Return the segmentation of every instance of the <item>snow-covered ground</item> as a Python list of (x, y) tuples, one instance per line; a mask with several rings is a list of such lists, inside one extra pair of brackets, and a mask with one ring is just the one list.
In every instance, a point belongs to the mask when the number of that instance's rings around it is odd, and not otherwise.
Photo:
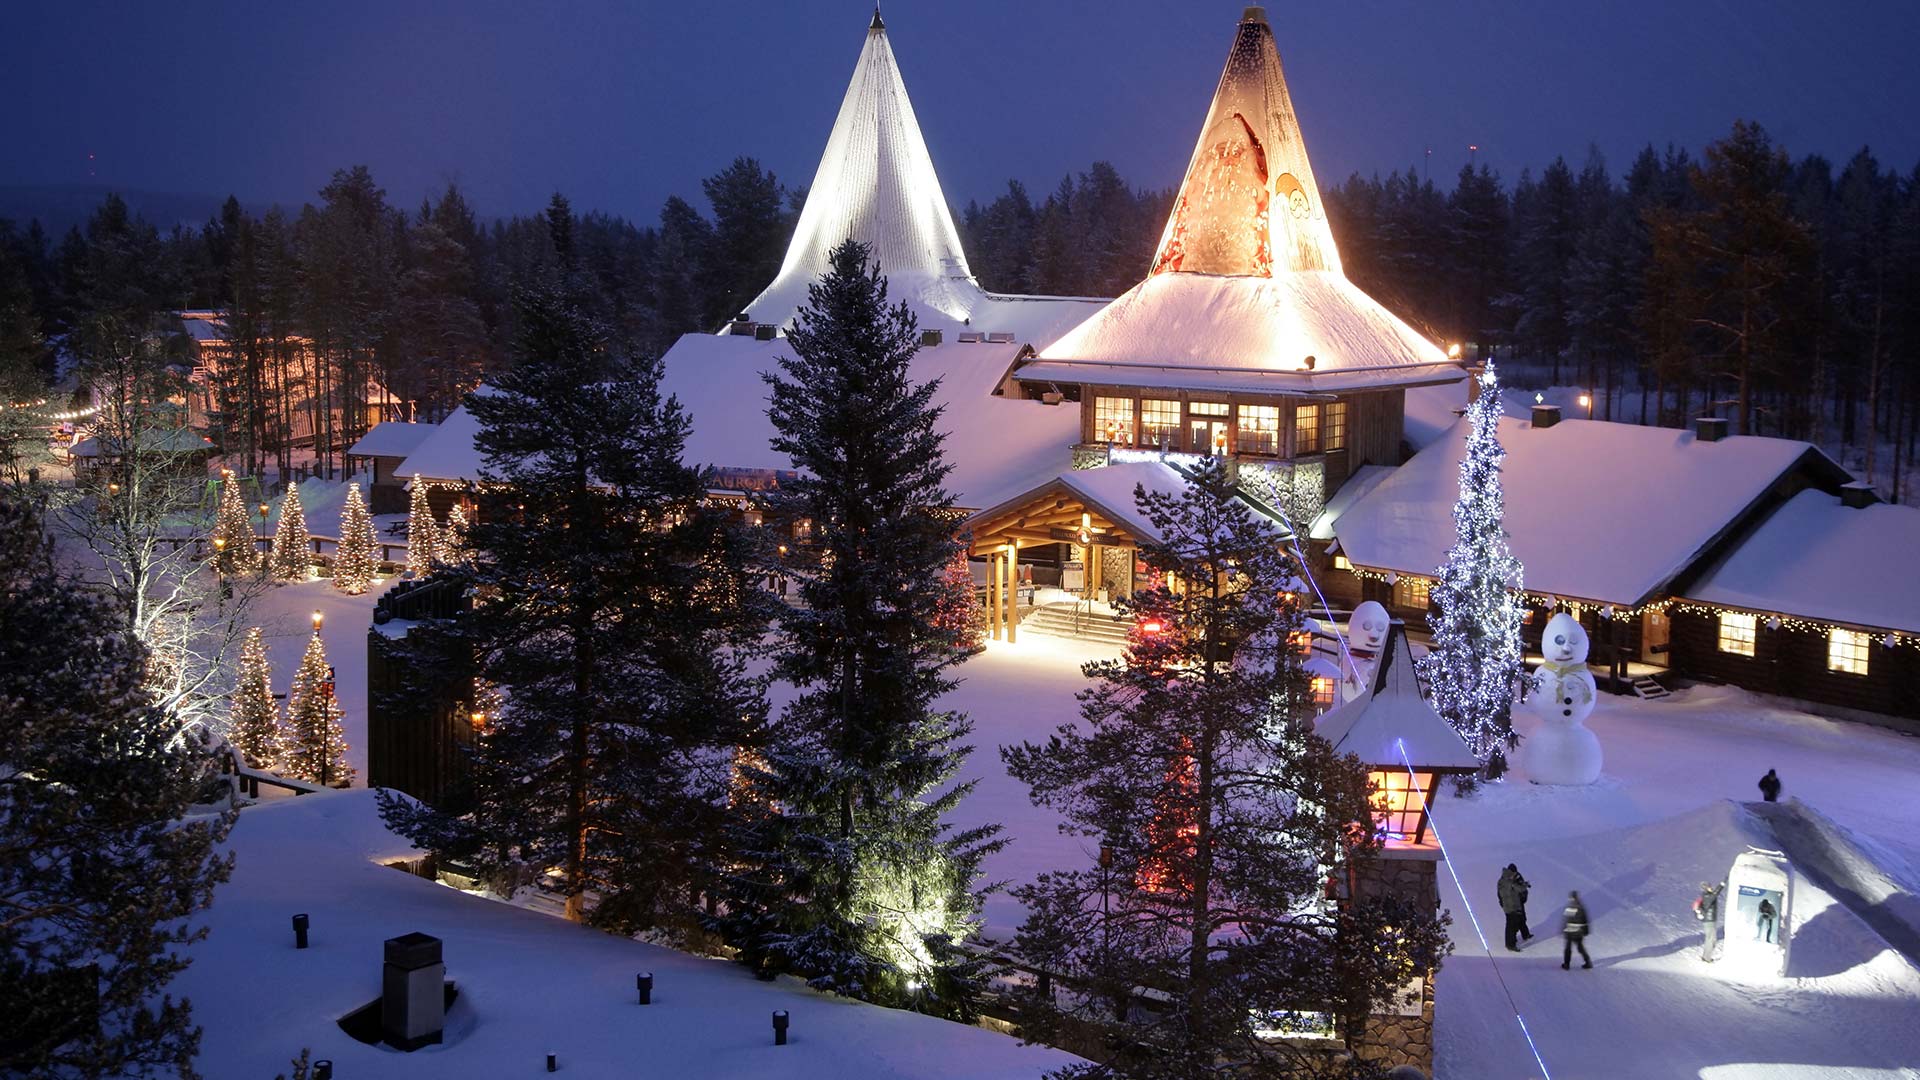
[[(1590, 723), (1608, 755), (1602, 781), (1586, 789), (1542, 788), (1517, 779), (1465, 799), (1443, 796), (1435, 823), (1494, 952), (1484, 953), (1461, 897), (1443, 869), (1442, 901), (1455, 917), (1455, 947), (1438, 987), (1438, 1076), (1480, 1079), (1541, 1076), (1512, 1013), (1518, 1006), (1553, 1077), (1852, 1078), (1920, 1077), (1920, 973), (1850, 911), (1810, 881), (1797, 883), (1793, 964), (1783, 980), (1698, 961), (1698, 928), (1688, 908), (1701, 880), (1721, 881), (1744, 844), (1773, 845), (1767, 826), (1742, 805), (1765, 770), (1776, 767), (1792, 795), (1855, 835), (1910, 892), (1920, 860), (1919, 738), (1794, 712), (1739, 690), (1699, 687), (1659, 702), (1604, 696)], [(659, 1062), (663, 1076), (727, 1076), (845, 1064), (838, 1075), (1031, 1075), (1053, 1061), (987, 1033), (796, 995), (832, 1029), (835, 1057), (757, 1058), (770, 1005), (750, 996), (791, 992), (754, 983), (729, 968), (576, 930), (541, 915), (480, 901), (370, 864), (371, 856), (405, 848), (380, 830), (362, 793), (297, 799), (246, 811), (236, 838), (242, 864), (210, 914), (214, 932), (183, 983), (208, 1021), (208, 1075), (266, 1075), (304, 1043), (356, 1064), (348, 1076), (399, 1074), (398, 1058), (338, 1036), (330, 1020), (376, 993), (379, 939), (416, 928), (447, 936), (450, 974), (475, 980), (467, 1038), (406, 1066), (443, 1061), (466, 1075), (516, 1074), (554, 1045), (566, 1061)], [(973, 717), (975, 794), (957, 812), (958, 823), (1002, 822), (1014, 841), (986, 866), (991, 879), (1012, 882), (1092, 858), (1087, 841), (1067, 836), (1000, 767), (999, 746), (1044, 735), (1075, 715), (1080, 663), (1106, 655), (1101, 648), (1025, 633), (1017, 645), (996, 642), (958, 671), (964, 681), (947, 703)], [(364, 768), (364, 641), (372, 604), (318, 582), (275, 589), (262, 608), (278, 612), (289, 638), (274, 649), (278, 690), (296, 664), (309, 610), (322, 608), (357, 768)], [(677, 1020), (624, 1007), (635, 964), (702, 975), (698, 1015)], [(1534, 942), (1519, 956), (1501, 951), (1494, 882), (1509, 861), (1531, 878)], [(1568, 889), (1580, 889), (1594, 920), (1592, 971), (1558, 969), (1557, 910)], [(312, 909), (321, 942), (331, 926), (353, 927), (352, 954), (322, 961), (288, 953), (286, 917)], [(1020, 921), (1020, 907), (1002, 892), (987, 902), (988, 932), (1002, 936)], [(305, 990), (298, 964), (319, 964), (327, 974)]]

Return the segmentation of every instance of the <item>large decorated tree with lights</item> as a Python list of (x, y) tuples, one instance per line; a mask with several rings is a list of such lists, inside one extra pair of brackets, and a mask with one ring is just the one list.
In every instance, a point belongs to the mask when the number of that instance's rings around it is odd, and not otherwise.
[(353, 771), (346, 761), (347, 744), (344, 733), (343, 712), (335, 695), (333, 676), (318, 629), (310, 638), (288, 694), (288, 731), (283, 744), (280, 772), (292, 778), (329, 785), (351, 779)]
[(288, 484), (271, 544), (270, 566), (273, 577), (281, 581), (305, 581), (310, 577), (312, 564), (310, 535), (305, 522), (298, 483)]
[(447, 520), (436, 535), (436, 560), (450, 566), (456, 566), (465, 562), (469, 554), (468, 548), (470, 527), (470, 522), (464, 503), (456, 502), (450, 510)]
[(764, 975), (793, 972), (820, 989), (950, 1016), (970, 1017), (985, 977), (978, 956), (962, 946), (977, 931), (979, 863), (998, 844), (996, 827), (951, 831), (943, 820), (974, 785), (952, 782), (966, 755), (967, 720), (935, 704), (954, 684), (948, 669), (967, 655), (964, 631), (939, 617), (952, 591), (946, 576), (958, 549), (932, 384), (915, 384), (908, 373), (920, 336), (909, 305), (888, 303), (886, 283), (865, 246), (850, 240), (831, 251), (830, 271), (811, 287), (770, 385), (775, 448), (790, 456), (799, 475), (770, 499), (768, 522), (781, 530), (803, 520), (810, 526), (787, 568), (804, 603), (782, 612), (776, 671), (797, 693), (762, 747), (760, 764), (740, 767), (771, 813), (743, 822), (740, 859), (719, 925), (747, 963)]
[(1466, 444), (1459, 470), (1459, 494), (1453, 510), (1457, 536), (1430, 592), (1437, 613), (1431, 621), (1434, 644), (1422, 664), (1436, 710), (1459, 732), (1476, 755), (1488, 763), (1488, 776), (1497, 777), (1505, 768), (1504, 749), (1512, 743), (1511, 708), (1523, 669), (1522, 620), (1523, 568), (1508, 548), (1500, 467), (1505, 455), (1497, 437), (1501, 408), (1495, 367), (1490, 362), (1479, 379), (1478, 393), (1468, 410)]
[(357, 482), (349, 485), (342, 514), (339, 539), (333, 573), (335, 586), (349, 594), (357, 595), (365, 592), (372, 584), (377, 568), (375, 556), (376, 536), (374, 525)]
[(431, 571), (436, 559), (439, 542), (439, 532), (428, 497), (428, 485), (416, 478), (412, 484), (407, 526), (408, 543), (406, 568), (417, 579), (427, 576)]
[(239, 481), (231, 470), (223, 470), (220, 485), (220, 495), (212, 534), (218, 553), (219, 571), (227, 577), (256, 573), (260, 566), (261, 555), (256, 549), (248, 503), (243, 499)]
[(284, 736), (279, 707), (272, 694), (270, 679), (271, 674), (261, 630), (256, 627), (249, 630), (242, 648), (235, 687), (230, 702), (227, 731), (228, 740), (249, 767), (270, 771), (278, 769)]

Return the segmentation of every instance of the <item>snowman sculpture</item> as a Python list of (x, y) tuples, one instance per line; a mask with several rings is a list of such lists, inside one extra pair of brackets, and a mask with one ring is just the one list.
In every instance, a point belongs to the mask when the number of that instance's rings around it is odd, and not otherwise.
[(1371, 687), (1378, 655), (1386, 640), (1392, 620), (1384, 606), (1374, 601), (1366, 601), (1356, 606), (1350, 617), (1347, 628), (1347, 650), (1346, 673), (1342, 680), (1341, 702), (1352, 700)]
[(1550, 619), (1542, 636), (1543, 661), (1530, 678), (1528, 702), (1543, 723), (1522, 742), (1517, 761), (1534, 783), (1571, 786), (1592, 784), (1600, 775), (1603, 757), (1598, 739), (1583, 723), (1594, 709), (1598, 687), (1586, 664), (1590, 644), (1586, 632), (1572, 616), (1561, 612)]

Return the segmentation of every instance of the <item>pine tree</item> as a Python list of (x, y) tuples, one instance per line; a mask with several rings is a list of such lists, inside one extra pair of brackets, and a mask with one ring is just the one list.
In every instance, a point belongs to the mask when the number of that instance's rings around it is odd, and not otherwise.
[(413, 482), (407, 527), (408, 547), (406, 568), (416, 580), (427, 576), (433, 569), (438, 541), (438, 531), (428, 496), (428, 485), (417, 479)]
[[(1445, 921), (1391, 902), (1367, 901), (1343, 911), (1323, 900), (1327, 876), (1372, 853), (1368, 776), (1366, 767), (1311, 732), (1312, 694), (1293, 636), (1303, 624), (1300, 571), (1275, 527), (1238, 499), (1223, 462), (1209, 458), (1199, 465), (1178, 494), (1136, 490), (1135, 503), (1161, 540), (1138, 549), (1154, 574), (1153, 585), (1115, 603), (1135, 621), (1123, 658), (1088, 664), (1079, 722), (1067, 722), (1046, 740), (1002, 748), (1002, 759), (1036, 804), (1060, 812), (1065, 829), (1100, 847), (1095, 866), (1052, 870), (1013, 890), (1030, 914), (1013, 941), (1018, 956), (1056, 975), (1059, 997), (1032, 994), (1021, 1014), (1030, 1037), (1044, 1040), (1070, 1031), (1110, 1050), (1104, 1065), (1059, 1076), (1217, 1077), (1222, 1061), (1242, 1062), (1228, 1073), (1253, 1077), (1303, 1075), (1293, 1047), (1256, 1036), (1257, 1019), (1292, 1010), (1320, 1010), (1350, 1020), (1436, 962), (1445, 949)], [(1144, 1018), (1130, 1008), (1140, 985), (1170, 995)], [(1359, 952), (1377, 966), (1361, 973), (1341, 958)], [(1360, 926), (1353, 911), (1389, 915)]]
[(965, 550), (957, 547), (954, 556), (942, 573), (942, 588), (933, 618), (936, 626), (950, 635), (966, 651), (976, 651), (984, 645), (985, 633), (984, 620)]
[(1454, 508), (1456, 539), (1431, 591), (1435, 609), (1432, 651), (1421, 661), (1435, 708), (1489, 766), (1490, 778), (1504, 770), (1503, 744), (1512, 745), (1511, 710), (1523, 663), (1521, 634), (1523, 569), (1508, 549), (1500, 471), (1505, 454), (1497, 438), (1501, 408), (1495, 367), (1489, 363), (1479, 381), (1479, 391), (1467, 414), (1466, 448), (1459, 470), (1459, 496)]
[(75, 585), (58, 571), (34, 508), (0, 494), (0, 701), (0, 795), (6, 821), (0, 848), (0, 893), (7, 911), (0, 924), (0, 996), (5, 1001), (0, 1075), (43, 1077), (114, 1077), (166, 1073), (190, 1076), (200, 1037), (188, 1003), (166, 994), (168, 983), (191, 963), (191, 945), (207, 933), (190, 921), (231, 873), (232, 860), (217, 853), (235, 819), (231, 811), (189, 813), (201, 791), (217, 779), (211, 748), (197, 738), (182, 738), (177, 723), (154, 705), (144, 684), (147, 657), (108, 597)]
[(212, 536), (218, 552), (219, 573), (228, 577), (258, 573), (262, 556), (257, 550), (247, 502), (243, 499), (238, 479), (231, 469), (223, 469), (220, 485), (220, 495)]
[(311, 538), (306, 526), (297, 483), (291, 483), (283, 497), (279, 519), (274, 532), (271, 548), (271, 570), (275, 579), (282, 581), (306, 581), (311, 575)]
[(363, 593), (370, 587), (376, 575), (377, 566), (374, 554), (376, 535), (374, 525), (361, 494), (359, 484), (355, 482), (349, 485), (341, 520), (341, 533), (337, 549), (333, 575), (336, 587), (349, 594), (356, 595)]
[(720, 926), (741, 951), (741, 959), (766, 976), (791, 970), (819, 989), (959, 1017), (971, 1016), (983, 979), (980, 964), (960, 947), (975, 932), (980, 902), (975, 886), (982, 857), (1000, 845), (994, 826), (951, 833), (941, 819), (973, 789), (971, 781), (948, 786), (967, 754), (965, 717), (934, 708), (953, 682), (946, 670), (965, 656), (961, 639), (935, 619), (947, 591), (944, 578), (957, 550), (933, 384), (914, 385), (907, 376), (919, 334), (908, 305), (888, 306), (886, 284), (864, 245), (849, 241), (830, 253), (831, 271), (813, 286), (787, 341), (793, 355), (769, 379), (775, 448), (791, 457), (800, 476), (772, 498), (770, 521), (811, 523), (803, 559), (792, 560), (802, 606), (784, 611), (775, 670), (798, 691), (761, 750), (766, 764), (755, 783), (780, 813), (744, 823), (740, 863)]
[(447, 521), (437, 534), (437, 561), (450, 566), (456, 566), (465, 562), (470, 554), (468, 549), (469, 519), (463, 503), (456, 502), (450, 510)]
[(728, 857), (723, 848), (732, 747), (753, 743), (765, 711), (759, 681), (747, 674), (748, 658), (760, 648), (769, 598), (748, 585), (749, 534), (704, 502), (700, 474), (680, 461), (689, 423), (675, 402), (659, 393), (660, 366), (610, 346), (605, 328), (584, 311), (576, 283), (543, 279), (520, 294), (514, 366), (466, 403), (480, 424), (477, 444), (484, 457), (481, 509), (467, 564), (442, 568), (476, 595), (473, 612), (439, 623), (477, 658), (482, 679), (503, 689), (469, 756), (471, 798), (435, 811), (392, 799), (382, 809), (390, 826), (507, 889), (558, 867), (568, 917), (621, 931), (692, 929)]
[(231, 698), (226, 736), (247, 765), (256, 769), (271, 771), (278, 769), (284, 735), (279, 707), (272, 694), (268, 661), (261, 630), (257, 627), (249, 630), (241, 652), (235, 689)]
[(337, 784), (351, 779), (353, 771), (346, 761), (347, 744), (342, 723), (343, 714), (334, 691), (332, 670), (327, 660), (320, 634), (316, 629), (309, 641), (288, 695), (288, 733), (283, 743), (281, 772), (292, 778), (325, 785)]

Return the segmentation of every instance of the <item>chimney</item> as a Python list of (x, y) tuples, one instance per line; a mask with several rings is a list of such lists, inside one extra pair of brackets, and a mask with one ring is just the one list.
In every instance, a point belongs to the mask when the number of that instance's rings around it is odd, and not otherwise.
[(445, 1016), (444, 965), (441, 939), (419, 932), (385, 940), (380, 1016), (385, 1041), (399, 1049), (410, 1050), (441, 1042)]
[(1531, 418), (1532, 426), (1537, 430), (1542, 430), (1552, 427), (1560, 421), (1560, 408), (1555, 405), (1537, 403), (1532, 406)]
[(1697, 440), (1703, 442), (1716, 442), (1728, 435), (1729, 421), (1724, 418), (1708, 416), (1696, 417), (1695, 424), (1695, 432)]
[(943, 336), (943, 330), (937, 329), (925, 329), (921, 331), (920, 344), (924, 347), (935, 347), (942, 344)]
[(779, 326), (772, 324), (755, 324), (753, 336), (756, 341), (772, 341), (777, 339)]
[(1862, 481), (1853, 481), (1842, 486), (1840, 490), (1840, 498), (1842, 506), (1854, 509), (1861, 509), (1875, 504), (1880, 501), (1876, 491), (1870, 484)]

